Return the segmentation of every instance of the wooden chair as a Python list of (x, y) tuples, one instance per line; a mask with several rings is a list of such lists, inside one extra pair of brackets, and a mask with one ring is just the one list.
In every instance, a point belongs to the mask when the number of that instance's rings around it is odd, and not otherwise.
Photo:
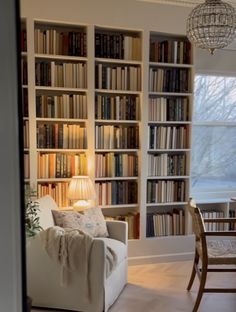
[[(190, 291), (196, 274), (198, 275), (200, 282), (199, 288), (193, 311), (193, 312), (197, 312), (203, 293), (236, 293), (236, 288), (206, 288), (205, 286), (208, 272), (236, 272), (236, 255), (236, 231), (206, 231), (204, 222), (223, 223), (236, 223), (236, 218), (225, 218), (203, 219), (200, 209), (195, 204), (190, 198), (188, 208), (192, 217), (193, 229), (195, 236), (195, 254), (192, 271), (187, 290)], [(208, 237), (212, 238), (214, 239), (210, 241)], [(199, 260), (201, 260), (201, 265), (199, 265)], [(210, 267), (212, 264), (214, 268)]]

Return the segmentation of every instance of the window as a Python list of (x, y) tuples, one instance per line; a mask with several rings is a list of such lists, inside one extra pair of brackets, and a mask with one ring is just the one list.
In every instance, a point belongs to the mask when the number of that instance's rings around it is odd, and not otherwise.
[(236, 191), (236, 77), (229, 77), (202, 75), (195, 76), (195, 96), (193, 117), (192, 144), (192, 166), (191, 171), (192, 191)]

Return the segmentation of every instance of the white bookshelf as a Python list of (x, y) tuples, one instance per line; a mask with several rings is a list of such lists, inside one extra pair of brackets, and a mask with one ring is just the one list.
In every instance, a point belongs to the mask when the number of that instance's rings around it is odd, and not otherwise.
[[(150, 32), (149, 55), (148, 114), (147, 128), (148, 126), (148, 142), (147, 152), (148, 170), (149, 174), (146, 178), (147, 184), (147, 199), (146, 206), (147, 212), (146, 237), (159, 237), (173, 235), (184, 235), (188, 233), (187, 224), (187, 203), (189, 196), (190, 179), (191, 121), (193, 86), (193, 52), (190, 44), (185, 37), (155, 32)], [(161, 169), (165, 174), (160, 174)]]
[[(139, 193), (140, 187), (140, 170), (141, 166), (140, 161), (140, 135), (131, 138), (132, 134), (122, 133), (122, 131), (139, 131), (141, 109), (142, 105), (141, 101), (142, 87), (142, 35), (140, 31), (129, 30), (95, 26), (94, 33), (94, 41), (95, 47), (94, 54), (95, 76), (94, 121), (97, 133), (95, 137), (95, 153), (96, 163), (99, 168), (105, 164), (101, 176), (97, 176), (98, 168), (95, 168), (95, 181), (97, 189), (101, 187), (112, 185), (113, 191), (108, 196), (112, 196), (113, 192), (118, 192), (121, 187), (121, 198), (126, 188), (132, 187), (135, 183), (137, 195)], [(140, 213), (140, 197), (136, 195), (125, 203), (120, 198), (116, 204), (101, 204), (105, 200), (99, 197), (99, 207), (102, 208), (105, 215), (114, 217), (121, 215), (123, 219), (129, 222), (133, 222), (129, 215)], [(110, 136), (111, 144), (110, 148), (96, 148), (98, 144), (97, 140), (103, 139), (103, 128), (107, 133), (110, 129)], [(122, 168), (127, 165), (125, 163), (129, 156), (136, 164), (132, 176), (123, 173)], [(139, 238), (140, 225), (138, 220), (134, 230), (137, 234), (129, 233), (129, 238)], [(123, 147), (114, 148), (115, 142), (118, 136), (120, 141), (129, 141), (124, 149)], [(113, 171), (112, 176), (107, 172), (113, 167)], [(128, 109), (132, 104), (134, 114)], [(134, 145), (138, 146), (131, 146), (131, 140), (135, 141)], [(103, 196), (104, 191), (99, 191), (99, 195)], [(132, 86), (132, 80), (137, 82)], [(126, 183), (123, 186), (119, 183)], [(127, 192), (133, 192), (132, 189)], [(116, 211), (118, 208), (118, 215)]]
[[(29, 59), (29, 82), (23, 86), (29, 91), (29, 116), (23, 119), (29, 123), (30, 132), (29, 137), (29, 146), (25, 151), (29, 156), (31, 176), (27, 180), (33, 188), (40, 190), (40, 196), (46, 194), (50, 189), (60, 206), (65, 208), (68, 204), (65, 200), (58, 199), (58, 195), (66, 197), (67, 187), (70, 177), (39, 177), (38, 172), (39, 165), (38, 161), (39, 155), (46, 155), (50, 156), (54, 154), (67, 155), (87, 155), (86, 171), (91, 177), (95, 185), (101, 184), (132, 183), (136, 184), (137, 197), (135, 201), (125, 203), (107, 204), (98, 201), (97, 205), (102, 209), (105, 216), (110, 216), (115, 218), (120, 216), (129, 222), (128, 216), (132, 218), (138, 213), (139, 217), (136, 223), (136, 239), (131, 235), (129, 241), (131, 245), (146, 242), (147, 217), (148, 213), (170, 212), (172, 208), (186, 210), (189, 188), (190, 172), (189, 168), (191, 147), (190, 138), (186, 146), (179, 148), (150, 148), (148, 134), (148, 130), (151, 126), (158, 127), (186, 127), (190, 134), (192, 105), (192, 85), (193, 77), (191, 76), (190, 88), (186, 92), (150, 91), (149, 86), (149, 68), (180, 69), (188, 70), (192, 76), (193, 64), (177, 64), (157, 62), (149, 62), (149, 44), (150, 30), (121, 29), (117, 27), (97, 26), (93, 24), (85, 25), (78, 25), (74, 23), (57, 22), (53, 20), (30, 20), (26, 22), (30, 29), (27, 34), (28, 42), (28, 51), (21, 56)], [(45, 53), (35, 50), (35, 28), (44, 31), (51, 29), (65, 31), (70, 30), (74, 31), (78, 30), (86, 32), (86, 43), (87, 49), (86, 56), (79, 56)], [(37, 133), (39, 124), (48, 125), (79, 125), (86, 128), (88, 141), (86, 148), (73, 148), (43, 147), (37, 146)], [(49, 64), (72, 64), (79, 63), (86, 64), (86, 87), (53, 86), (49, 83), (37, 84), (35, 78), (37, 69), (34, 65), (38, 62)], [(96, 56), (96, 47), (95, 42), (97, 33), (115, 35), (119, 34), (138, 37), (140, 41), (139, 60)], [(73, 117), (41, 116), (39, 112), (38, 101), (43, 96), (51, 101), (56, 97), (68, 96), (81, 95), (86, 96), (86, 104), (87, 112), (85, 117)], [(149, 120), (149, 101), (151, 97), (178, 98), (188, 98), (188, 120)], [(96, 137), (95, 130), (97, 126), (102, 127), (112, 127), (116, 129), (138, 127), (138, 142), (137, 146), (123, 148), (96, 148)], [(186, 185), (184, 200), (160, 203), (147, 203), (147, 181), (157, 181), (159, 180), (166, 181), (171, 180), (175, 182), (184, 181)], [(185, 173), (179, 175), (148, 175), (148, 155), (159, 155), (164, 153), (171, 155), (186, 155)], [(100, 176), (96, 176), (96, 155), (106, 156), (108, 154), (121, 159), (123, 155), (131, 155), (137, 158), (137, 170), (132, 174), (121, 175), (113, 172), (112, 175), (104, 173)], [(101, 84), (96, 83), (97, 76), (96, 67), (101, 64), (105, 70), (110, 67), (119, 78), (122, 68), (126, 68), (122, 75), (126, 75), (130, 68), (134, 69), (133, 77), (140, 76), (136, 85), (137, 89), (133, 90), (126, 83), (127, 88), (113, 87), (114, 81), (106, 88)], [(132, 101), (137, 112), (131, 117), (127, 112), (127, 117), (114, 118), (112, 114), (108, 116), (96, 116), (98, 95), (102, 98), (103, 104), (111, 98), (116, 99), (118, 108), (122, 101)], [(153, 241), (164, 238), (161, 237), (153, 237)], [(172, 38), (173, 36), (167, 33), (166, 37)], [(115, 142), (115, 133), (111, 141)], [(121, 135), (120, 141), (124, 140)], [(107, 76), (112, 75), (111, 71)]]

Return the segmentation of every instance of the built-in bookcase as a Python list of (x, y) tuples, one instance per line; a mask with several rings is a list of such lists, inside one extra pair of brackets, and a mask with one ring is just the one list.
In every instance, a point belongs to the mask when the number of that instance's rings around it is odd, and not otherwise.
[(138, 32), (107, 28), (95, 27), (95, 98), (95, 183), (99, 206), (103, 209), (104, 214), (108, 217), (128, 221), (129, 227), (129, 238), (139, 238), (139, 225), (140, 200), (139, 196), (140, 182), (140, 159), (139, 155), (140, 147), (140, 119), (141, 105), (142, 77), (142, 58), (141, 51), (142, 45), (141, 32)]
[(34, 110), (35, 118), (35, 134), (37, 173), (37, 189), (39, 197), (49, 193), (54, 198), (60, 207), (65, 207), (69, 206), (67, 195), (68, 182), (73, 175), (83, 175), (87, 174), (87, 64), (87, 30), (85, 26), (71, 25), (36, 21), (34, 27), (34, 45), (35, 67), (35, 106)]
[(177, 235), (184, 235), (186, 232), (186, 206), (189, 195), (191, 128), (192, 101), (193, 83), (193, 54), (191, 46), (187, 38), (167, 35), (150, 32), (149, 75), (148, 120), (148, 145), (147, 149), (148, 157), (147, 197), (146, 202), (147, 210), (146, 237)]
[[(182, 235), (187, 233), (185, 221), (187, 200), (189, 195), (190, 149), (193, 80), (192, 49), (186, 38), (134, 30), (119, 29), (90, 25), (79, 25), (37, 20), (38, 21), (23, 23), (22, 30), (28, 25), (30, 33), (22, 32), (22, 64), (25, 164), (30, 186), (38, 192), (38, 198), (49, 193), (61, 208), (70, 206), (67, 197), (68, 183), (73, 175), (90, 175), (94, 183), (97, 194), (97, 204), (102, 210), (107, 219), (115, 219), (128, 221), (129, 239), (143, 239), (154, 236)], [(148, 42), (147, 35), (151, 35), (149, 45), (143, 44)]]

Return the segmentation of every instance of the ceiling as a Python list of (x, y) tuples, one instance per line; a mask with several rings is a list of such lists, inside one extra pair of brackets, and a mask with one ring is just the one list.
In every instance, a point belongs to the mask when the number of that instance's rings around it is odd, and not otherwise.
[[(160, 3), (165, 4), (185, 6), (192, 7), (196, 6), (198, 4), (205, 2), (204, 0), (138, 0), (140, 1), (147, 2)], [(223, 1), (228, 3), (231, 4), (236, 7), (236, 0), (223, 0)]]

